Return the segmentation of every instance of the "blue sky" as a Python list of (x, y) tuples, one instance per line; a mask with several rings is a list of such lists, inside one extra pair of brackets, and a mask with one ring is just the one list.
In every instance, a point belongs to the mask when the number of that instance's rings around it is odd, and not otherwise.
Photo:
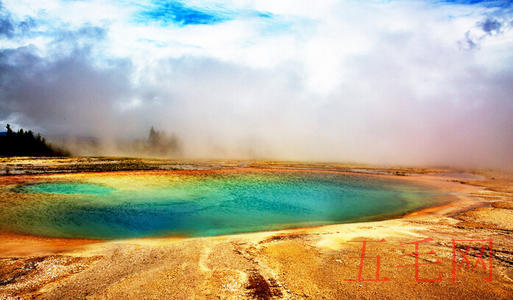
[(511, 99), (513, 80), (513, 10), (511, 1), (418, 0), (360, 1), (254, 0), (236, 1), (48, 0), (44, 1), (2, 0), (0, 15), (0, 121), (48, 132), (101, 138), (143, 136), (151, 125), (187, 137), (185, 145), (191, 155), (246, 156), (256, 155), (283, 158), (407, 162), (482, 161), (484, 165), (499, 164), (513, 155), (513, 105)]
[(443, 2), (451, 4), (472, 5), (480, 5), (488, 7), (511, 7), (512, 3), (511, 1), (505, 0), (442, 0)]
[(172, 1), (159, 0), (154, 1), (137, 14), (137, 20), (143, 23), (152, 23), (154, 22), (164, 26), (174, 24), (179, 26), (196, 25), (210, 25), (233, 19), (235, 13), (219, 8), (215, 8), (193, 7), (189, 6), (185, 3), (178, 1)]

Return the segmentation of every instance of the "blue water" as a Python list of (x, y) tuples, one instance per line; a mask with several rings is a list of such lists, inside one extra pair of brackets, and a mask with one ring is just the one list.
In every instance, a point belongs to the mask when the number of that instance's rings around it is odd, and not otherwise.
[(128, 178), (128, 183), (109, 185), (109, 178), (105, 178), (105, 183), (76, 182), (48, 182), (18, 186), (15, 191), (23, 200), (0, 204), (3, 211), (0, 215), (0, 229), (28, 234), (56, 237), (91, 238), (107, 239), (172, 235), (205, 236), (288, 228), (293, 227), (375, 220), (398, 216), (413, 210), (436, 204), (437, 192), (423, 187), (393, 180), (371, 177), (324, 173), (266, 172), (239, 172), (194, 176), (147, 176)]

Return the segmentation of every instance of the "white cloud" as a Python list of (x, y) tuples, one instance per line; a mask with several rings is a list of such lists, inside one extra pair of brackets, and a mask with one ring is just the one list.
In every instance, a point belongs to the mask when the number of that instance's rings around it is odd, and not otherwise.
[[(509, 160), (513, 165), (513, 109), (511, 102), (513, 79), (513, 30), (509, 27), (499, 34), (486, 35), (478, 25), (485, 18), (496, 13), (496, 9), (473, 5), (452, 5), (431, 1), (245, 1), (222, 2), (222, 10), (235, 12), (232, 20), (209, 25), (162, 26), (149, 22), (135, 22), (134, 17), (143, 1), (37, 1), (3, 1), (4, 6), (20, 20), (31, 15), (39, 24), (38, 30), (47, 34), (30, 36), (4, 42), (3, 48), (34, 44), (42, 58), (59, 62), (54, 56), (65, 47), (54, 43), (53, 35), (63, 30), (76, 31), (85, 26), (97, 26), (106, 30), (104, 40), (73, 42), (68, 50), (84, 46), (91, 47), (89, 54), (80, 56), (80, 64), (95, 66), (92, 70), (83, 66), (92, 82), (84, 85), (104, 92), (88, 91), (87, 97), (78, 94), (81, 124), (74, 127), (82, 133), (103, 134), (95, 128), (97, 123), (108, 124), (119, 135), (136, 132), (141, 135), (151, 123), (186, 137), (186, 147), (190, 155), (263, 156), (280, 158), (340, 160), (404, 163), (446, 163), (500, 166)], [(21, 113), (34, 122), (49, 122), (42, 115), (27, 108), (13, 113)], [(462, 47), (468, 31), (480, 37), (478, 48)], [(113, 79), (108, 76), (119, 76), (115, 85), (128, 89), (120, 92), (109, 88)], [(74, 91), (67, 89), (58, 101), (65, 101)], [(265, 18), (247, 12), (269, 13), (273, 17)], [(221, 4), (209, 2), (208, 9), (217, 9)], [(191, 5), (202, 8), (206, 2), (194, 1)], [(78, 112), (65, 109), (61, 112), (72, 115)], [(61, 72), (56, 65), (47, 72)], [(52, 91), (58, 94), (59, 86), (51, 86)], [(50, 96), (43, 103), (51, 108)], [(97, 107), (88, 106), (88, 96)], [(61, 126), (42, 124), (55, 130)], [(49, 120), (64, 126), (66, 121)], [(94, 110), (100, 105), (104, 111), (98, 113)], [(61, 79), (66, 82), (68, 76), (60, 75)], [(27, 87), (35, 83), (27, 79)]]

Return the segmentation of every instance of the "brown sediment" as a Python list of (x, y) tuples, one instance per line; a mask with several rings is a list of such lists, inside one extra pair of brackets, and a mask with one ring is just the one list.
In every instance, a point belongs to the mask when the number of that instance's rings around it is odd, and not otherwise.
[[(402, 299), (411, 298), (444, 299), (513, 299), (513, 204), (513, 174), (490, 171), (476, 172), (484, 180), (464, 179), (453, 176), (440, 176), (442, 169), (378, 168), (377, 170), (390, 174), (364, 174), (410, 181), (438, 188), (452, 195), (449, 203), (440, 206), (427, 208), (396, 219), (374, 222), (334, 225), (203, 238), (153, 238), (104, 241), (57, 239), (0, 234), (0, 299), (8, 297), (60, 299), (65, 298), (115, 299), (121, 298), (226, 299), (238, 298), (249, 299), (349, 299)], [(478, 260), (479, 251), (489, 238), (493, 240), (492, 263), (492, 281), (482, 280), (490, 274), (479, 263), (474, 270), (465, 266), (458, 270), (453, 283), (453, 239), (474, 241), (456, 241), (457, 267), (463, 262), (461, 254), (469, 245), (468, 259), (474, 265)], [(380, 277), (389, 281), (350, 281), (358, 278), (359, 263), (362, 247), (361, 240), (379, 241), (383, 239), (387, 242), (367, 243), (366, 257), (381, 256)], [(353, 167), (333, 164), (253, 163), (246, 164), (264, 170), (286, 167), (301, 173), (301, 168), (331, 168), (327, 172), (346, 172)], [(408, 255), (414, 251), (414, 245), (408, 243), (429, 239), (419, 245), (421, 253), (434, 252), (420, 256), (421, 263), (434, 263), (420, 266), (419, 277), (437, 279), (440, 271), (441, 282), (416, 282), (414, 267), (397, 267), (414, 263), (414, 258)], [(376, 259), (367, 258), (360, 278), (367, 279), (376, 278)], [(215, 163), (208, 161), (208, 165), (237, 167), (241, 162)], [(488, 251), (483, 254), (484, 261), (488, 262)]]
[(5, 256), (41, 255), (47, 255), (61, 253), (79, 249), (83, 246), (86, 245), (105, 242), (101, 240), (83, 239), (73, 239), (51, 238), (10, 233), (0, 233), (0, 255)]

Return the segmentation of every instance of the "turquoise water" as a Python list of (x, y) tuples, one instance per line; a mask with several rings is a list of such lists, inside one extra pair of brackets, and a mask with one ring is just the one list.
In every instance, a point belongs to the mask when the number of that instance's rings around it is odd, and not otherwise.
[(94, 238), (107, 239), (173, 235), (206, 236), (296, 227), (383, 219), (400, 215), (410, 211), (435, 204), (437, 193), (433, 190), (399, 181), (372, 177), (325, 173), (289, 172), (254, 172), (214, 173), (210, 174), (192, 175), (161, 175), (94, 177), (90, 180), (45, 182), (18, 186), (11, 191), (24, 200), (1, 202), (0, 229), (22, 233), (55, 237)]
[(27, 185), (22, 188), (23, 192), (34, 193), (45, 193), (68, 194), (86, 194), (107, 195), (115, 189), (109, 187), (96, 184), (78, 183), (43, 183), (39, 184)]

